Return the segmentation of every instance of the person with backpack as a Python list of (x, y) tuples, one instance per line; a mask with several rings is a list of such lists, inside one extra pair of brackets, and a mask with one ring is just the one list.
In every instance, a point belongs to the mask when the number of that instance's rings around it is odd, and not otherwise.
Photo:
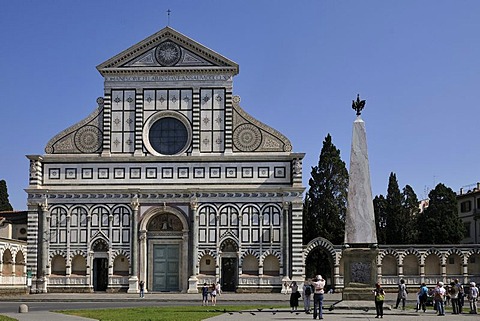
[(458, 296), (459, 310), (459, 314), (461, 314), (463, 309), (464, 303), (465, 293), (463, 285), (460, 283), (458, 278), (454, 280), (455, 284), (455, 286), (458, 290), (459, 295)]
[(376, 317), (374, 318), (383, 318), (383, 306), (385, 298), (385, 293), (383, 289), (380, 284), (381, 283), (376, 283), (375, 285), (375, 289), (373, 290), (375, 303), (376, 311)]
[(457, 286), (456, 288), (455, 282), (452, 281), (450, 284), (449, 293), (451, 301), (452, 309), (452, 314), (459, 314), (459, 290)]
[(306, 314), (309, 314), (310, 312), (310, 308), (312, 289), (311, 281), (307, 280), (304, 282), (303, 289), (303, 293), (304, 309)]
[(206, 282), (205, 284), (204, 282), (202, 289), (202, 306), (208, 306), (208, 297), (209, 289)]
[(419, 304), (417, 308), (417, 312), (420, 309), (422, 309), (424, 313), (426, 310), (426, 304), (429, 290), (425, 283), (422, 283), (419, 290), (418, 294), (419, 300)]

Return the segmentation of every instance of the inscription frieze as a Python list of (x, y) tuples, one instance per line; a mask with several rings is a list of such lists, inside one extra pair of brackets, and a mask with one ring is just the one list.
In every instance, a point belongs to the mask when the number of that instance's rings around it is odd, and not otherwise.
[(109, 76), (105, 77), (107, 82), (161, 82), (184, 81), (227, 81), (232, 80), (232, 75), (204, 75), (200, 74), (198, 75), (159, 75), (127, 76)]

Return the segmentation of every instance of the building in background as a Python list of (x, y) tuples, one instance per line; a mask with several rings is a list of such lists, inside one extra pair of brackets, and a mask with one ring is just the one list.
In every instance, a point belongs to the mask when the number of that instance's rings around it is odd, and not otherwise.
[(6, 294), (17, 293), (23, 293), (28, 292), (29, 283), (27, 270), (26, 260), (27, 254), (27, 211), (0, 211), (0, 256), (1, 260), (0, 267), (0, 293)]
[(459, 215), (463, 222), (466, 230), (466, 234), (463, 243), (470, 244), (479, 244), (480, 240), (480, 183), (476, 183), (478, 184), (465, 188), (461, 188), (459, 193), (457, 196), (458, 211)]

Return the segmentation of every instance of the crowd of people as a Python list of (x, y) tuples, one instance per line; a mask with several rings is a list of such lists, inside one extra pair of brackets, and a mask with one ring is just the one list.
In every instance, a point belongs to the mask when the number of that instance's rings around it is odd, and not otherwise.
[[(479, 297), (479, 289), (474, 281), (464, 287), (457, 278), (448, 285), (443, 282), (438, 282), (434, 288), (429, 289), (424, 282), (420, 285), (416, 294), (417, 300), (415, 310), (416, 312), (421, 311), (425, 312), (427, 309), (427, 305), (432, 305), (438, 316), (445, 316), (445, 307), (451, 305), (452, 310), (452, 314), (470, 313), (473, 314), (478, 314), (477, 305)], [(325, 292), (325, 280), (318, 274), (314, 279), (305, 281), (302, 288), (303, 296), (304, 310), (307, 314), (311, 313), (312, 298), (313, 293), (313, 318), (323, 319), (323, 296)], [(282, 292), (286, 294), (290, 292), (290, 305), (292, 312), (298, 310), (299, 300), (302, 296), (300, 292), (299, 286), (294, 280), (291, 284), (285, 282)], [(379, 283), (376, 283), (373, 292), (376, 310), (376, 318), (383, 318), (383, 309), (385, 298), (385, 291)], [(405, 310), (406, 302), (408, 295), (408, 290), (404, 279), (401, 279), (398, 285), (397, 295), (394, 308)], [(470, 311), (464, 311), (464, 305), (469, 303)]]
[[(313, 319), (323, 319), (323, 302), (326, 282), (321, 275), (317, 275), (312, 279), (306, 280), (302, 286), (304, 309), (305, 314), (310, 314), (312, 303), (312, 293), (313, 295)], [(290, 293), (290, 305), (292, 312), (298, 310), (299, 300), (302, 296), (299, 290), (299, 286), (295, 280), (291, 284), (284, 283), (284, 294)]]
[[(477, 303), (479, 295), (479, 290), (475, 282), (470, 282), (467, 289), (459, 282), (459, 279), (454, 279), (449, 285), (445, 285), (444, 282), (439, 281), (434, 288), (429, 289), (425, 283), (422, 283), (416, 293), (417, 299), (415, 310), (418, 312), (420, 310), (426, 311), (428, 302), (432, 304), (434, 309), (440, 317), (445, 315), (445, 307), (451, 304), (452, 310), (452, 314), (459, 314), (464, 313), (463, 308), (467, 300), (470, 306), (469, 314), (477, 314)], [(405, 308), (405, 302), (408, 294), (406, 285), (404, 280), (402, 278), (399, 283), (395, 308), (399, 308), (400, 302), (403, 310)], [(377, 317), (380, 315), (377, 311)]]
[[(470, 309), (469, 313), (474, 314), (478, 314), (477, 305), (479, 297), (479, 290), (475, 282), (471, 282), (465, 287), (456, 279), (446, 286), (443, 282), (439, 281), (434, 288), (429, 289), (425, 283), (421, 284), (416, 293), (417, 301), (415, 311), (427, 311), (427, 305), (432, 304), (434, 309), (439, 316), (445, 316), (445, 306), (451, 305), (452, 310), (452, 314), (458, 314), (465, 313), (464, 306), (468, 301)], [(285, 282), (282, 292), (286, 294), (290, 292), (290, 297), (289, 301), (292, 312), (298, 310), (299, 304), (299, 299), (303, 296), (304, 312), (310, 315), (313, 304), (313, 319), (323, 319), (323, 302), (325, 291), (326, 282), (321, 275), (317, 275), (312, 279), (306, 280), (300, 289), (296, 281), (289, 283)], [(212, 306), (216, 305), (217, 296), (221, 294), (220, 284), (216, 282), (208, 286), (205, 282), (202, 288), (202, 305), (209, 306), (209, 301)], [(376, 283), (373, 292), (376, 310), (376, 318), (383, 318), (383, 307), (385, 299), (385, 292), (380, 283)], [(404, 311), (408, 294), (408, 290), (404, 279), (400, 279), (398, 287), (395, 309), (401, 307)], [(143, 298), (143, 289), (144, 285), (142, 280), (140, 284), (140, 294)]]

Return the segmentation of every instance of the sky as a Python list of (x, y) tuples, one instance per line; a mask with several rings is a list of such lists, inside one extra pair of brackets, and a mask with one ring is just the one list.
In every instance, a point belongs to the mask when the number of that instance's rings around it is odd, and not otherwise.
[(168, 25), (174, 29), (239, 64), (241, 72), (234, 78), (233, 93), (241, 97), (241, 107), (254, 117), (279, 131), (290, 139), (294, 152), (306, 153), (303, 163), (303, 182), (307, 189), (312, 166), (316, 166), (325, 137), (330, 134), (348, 169), (355, 111), (350, 107), (357, 94), (367, 102), (361, 116), (366, 125), (373, 196), (386, 195), (390, 172), (395, 172), (401, 190), (407, 184), (413, 187), (420, 200), (440, 182), (458, 192), (460, 188), (480, 181), (479, 170), (480, 148), (476, 148), (476, 137), (479, 130), (480, 42), (480, 1), (474, 0), (305, 0), (299, 1), (273, 0), (175, 0), (130, 1), (122, 0), (55, 0), (0, 0), (2, 16), (0, 23), (0, 179), (6, 180), (10, 202), (16, 210), (26, 210), (29, 164), (26, 155), (42, 155), (47, 142), (58, 133), (88, 116), (96, 107), (96, 98), (103, 95), (103, 79), (95, 67)]

